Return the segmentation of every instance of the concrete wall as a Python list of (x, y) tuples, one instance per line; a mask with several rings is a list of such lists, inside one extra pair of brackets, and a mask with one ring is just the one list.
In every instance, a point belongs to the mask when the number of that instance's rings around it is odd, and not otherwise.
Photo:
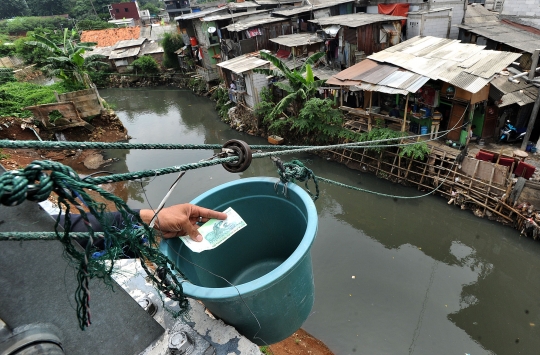
[(526, 17), (536, 17), (540, 16), (540, 0), (504, 0), (504, 1), (501, 13), (503, 15), (512, 15)]
[[(448, 7), (452, 8), (452, 25), (450, 33), (450, 39), (458, 39), (459, 29), (456, 25), (461, 24), (464, 13), (464, 0), (455, 0), (451, 1), (447, 0), (431, 0), (431, 2), (423, 3), (425, 2), (414, 0), (410, 0), (410, 12), (431, 10)], [(367, 6), (366, 13), (378, 13), (378, 9), (377, 5), (373, 6)], [(424, 35), (426, 35), (442, 37), (435, 33), (430, 33), (433, 29), (429, 29), (430, 32), (424, 30)], [(407, 28), (407, 39), (414, 36), (409, 35)], [(524, 1), (534, 1), (539, 2), (540, 0), (521, 0)], [(386, 3), (386, 1), (379, 0), (378, 3)], [(372, 0), (370, 4), (375, 3)]]
[(102, 108), (100, 100), (98, 94), (97, 90), (92, 88), (83, 90), (65, 93), (57, 95), (57, 102), (68, 102), (70, 101), (74, 103), (81, 117), (84, 118), (100, 114)]
[(448, 32), (452, 33), (452, 28), (449, 29), (449, 21), (452, 15), (452, 10), (444, 10), (446, 11), (428, 12), (429, 13), (421, 12), (411, 12), (408, 14), (407, 25), (407, 39), (420, 35), (426, 35), (444, 38), (448, 38)]

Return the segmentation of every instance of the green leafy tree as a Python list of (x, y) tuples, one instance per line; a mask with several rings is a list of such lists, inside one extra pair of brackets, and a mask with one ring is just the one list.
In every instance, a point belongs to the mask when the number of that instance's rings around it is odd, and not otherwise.
[(108, 11), (108, 7), (111, 3), (115, 3), (117, 1), (105, 0), (71, 0), (70, 3), (69, 13), (70, 17), (75, 18), (79, 20), (87, 19), (96, 20), (106, 20), (110, 19), (110, 15)]
[(316, 53), (307, 58), (304, 64), (298, 69), (290, 70), (281, 59), (267, 52), (261, 51), (260, 54), (261, 58), (270, 61), (278, 70), (262, 69), (254, 69), (255, 72), (267, 75), (272, 75), (285, 78), (288, 82), (277, 82), (273, 84), (288, 93), (278, 102), (270, 116), (277, 117), (286, 110), (289, 110), (292, 116), (296, 117), (305, 102), (314, 97), (319, 87), (323, 85), (324, 80), (315, 80), (311, 66), (317, 62), (325, 54), (322, 52)]
[(78, 82), (84, 85), (89, 88), (90, 82), (86, 72), (95, 71), (101, 68), (109, 67), (107, 63), (100, 61), (105, 56), (99, 55), (91, 55), (85, 58), (81, 55), (87, 50), (91, 50), (95, 45), (94, 43), (75, 43), (73, 38), (76, 34), (75, 30), (70, 32), (72, 36), (68, 37), (69, 31), (65, 28), (62, 47), (58, 45), (41, 35), (34, 35), (35, 40), (26, 43), (46, 50), (52, 55), (47, 58), (47, 64), (41, 68), (48, 76), (56, 76), (69, 83), (74, 84)]
[(25, 0), (0, 0), (0, 19), (5, 19), (18, 16), (26, 16), (30, 15), (30, 10)]
[(77, 27), (79, 31), (92, 30), (99, 30), (116, 27), (115, 25), (102, 20), (96, 20), (87, 19), (77, 22)]
[(163, 38), (161, 44), (164, 50), (164, 60), (163, 65), (168, 68), (178, 68), (179, 66), (177, 55), (174, 52), (184, 46), (184, 43), (180, 34), (165, 33)]
[(66, 0), (26, 0), (27, 4), (30, 9), (33, 16), (48, 16), (66, 14), (68, 11), (69, 5)]
[(0, 67), (0, 85), (2, 85), (8, 82), (11, 82), (16, 81), (13, 71), (11, 68), (8, 68)]
[(141, 7), (141, 10), (149, 10), (150, 14), (153, 15), (158, 15), (160, 11), (160, 8), (154, 4), (152, 3), (147, 3)]

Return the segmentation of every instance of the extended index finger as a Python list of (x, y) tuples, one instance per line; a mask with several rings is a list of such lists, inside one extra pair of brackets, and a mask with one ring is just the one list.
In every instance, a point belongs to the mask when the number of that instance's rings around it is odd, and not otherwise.
[(204, 218), (211, 219), (213, 219), (211, 218), (223, 220), (227, 218), (227, 216), (225, 213), (216, 211), (209, 209), (197, 206), (198, 210), (198, 216), (196, 217), (200, 216)]

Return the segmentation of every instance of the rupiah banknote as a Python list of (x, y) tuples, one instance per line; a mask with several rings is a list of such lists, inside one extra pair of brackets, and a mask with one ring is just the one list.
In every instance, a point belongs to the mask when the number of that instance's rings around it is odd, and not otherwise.
[(240, 215), (230, 207), (223, 212), (228, 215), (225, 220), (211, 219), (208, 221), (198, 229), (199, 233), (203, 236), (203, 240), (200, 242), (195, 242), (188, 236), (181, 237), (184, 244), (191, 250), (198, 253), (206, 250), (210, 250), (215, 248), (222, 244), (236, 233), (247, 225)]

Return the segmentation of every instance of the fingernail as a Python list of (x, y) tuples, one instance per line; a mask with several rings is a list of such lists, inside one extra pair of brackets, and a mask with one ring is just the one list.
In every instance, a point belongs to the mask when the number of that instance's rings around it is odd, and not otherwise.
[(200, 234), (196, 236), (196, 241), (199, 242), (203, 240), (202, 234), (201, 236)]

